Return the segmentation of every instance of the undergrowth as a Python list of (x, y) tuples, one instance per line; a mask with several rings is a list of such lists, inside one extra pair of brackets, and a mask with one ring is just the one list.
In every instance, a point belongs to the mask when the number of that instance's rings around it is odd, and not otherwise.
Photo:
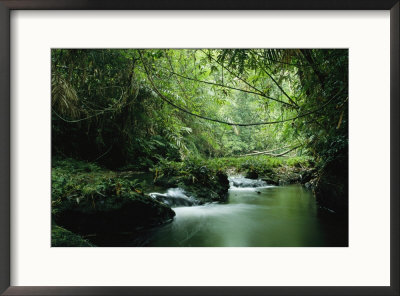
[(103, 169), (96, 164), (79, 161), (72, 159), (63, 159), (65, 160), (53, 161), (52, 174), (52, 213), (57, 215), (57, 211), (63, 206), (65, 201), (80, 203), (87, 200), (95, 203), (98, 198), (124, 197), (135, 198), (138, 194), (142, 194), (143, 190), (144, 182), (136, 179), (132, 180), (121, 177), (115, 172)]
[(74, 233), (59, 226), (55, 225), (52, 226), (51, 237), (51, 241), (52, 247), (94, 247), (94, 245), (80, 236)]
[(177, 162), (165, 160), (161, 160), (152, 170), (154, 173), (156, 179), (162, 176), (169, 176), (186, 175), (190, 178), (191, 177), (196, 178), (207, 173), (210, 174), (214, 174), (218, 172), (225, 172), (229, 170), (233, 170), (237, 172), (256, 172), (261, 175), (270, 173), (272, 169), (280, 167), (297, 167), (308, 168), (314, 164), (312, 157), (305, 156), (288, 158), (279, 158), (260, 155), (261, 156), (233, 157), (215, 158), (211, 159), (197, 158), (191, 158), (181, 162)]

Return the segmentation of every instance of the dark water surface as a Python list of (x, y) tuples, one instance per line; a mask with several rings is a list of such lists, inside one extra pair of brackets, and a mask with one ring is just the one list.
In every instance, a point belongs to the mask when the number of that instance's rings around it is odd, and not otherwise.
[(173, 208), (176, 214), (173, 222), (154, 230), (146, 235), (146, 240), (141, 244), (145, 246), (170, 247), (308, 247), (331, 246), (347, 246), (347, 222), (333, 213), (318, 208), (314, 197), (311, 192), (299, 185), (283, 186), (264, 186), (256, 184), (261, 187), (230, 187), (228, 204), (209, 204), (200, 206), (182, 207)]

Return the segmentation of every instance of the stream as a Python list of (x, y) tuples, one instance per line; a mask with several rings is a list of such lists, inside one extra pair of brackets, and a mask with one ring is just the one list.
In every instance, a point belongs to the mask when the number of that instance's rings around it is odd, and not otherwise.
[(198, 205), (179, 188), (170, 189), (164, 194), (152, 193), (151, 196), (172, 206), (176, 214), (173, 222), (151, 231), (142, 245), (158, 247), (294, 247), (347, 246), (347, 223), (338, 224), (334, 213), (318, 208), (313, 194), (299, 185), (281, 186), (271, 186), (260, 180), (252, 180), (239, 176), (230, 178), (230, 185), (228, 202), (224, 204), (213, 203), (204, 205)]

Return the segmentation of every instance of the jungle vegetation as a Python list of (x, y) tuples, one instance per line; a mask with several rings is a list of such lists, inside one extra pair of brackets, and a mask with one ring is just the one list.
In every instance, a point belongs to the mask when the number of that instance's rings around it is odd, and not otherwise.
[[(226, 174), (229, 170), (246, 173), (251, 178), (263, 177), (266, 181), (278, 185), (282, 181), (302, 183), (313, 189), (319, 203), (323, 206), (347, 215), (348, 167), (348, 49), (52, 49), (51, 54), (52, 166), (52, 192), (53, 246), (92, 246), (90, 241), (75, 235), (97, 232), (99, 228), (129, 230), (133, 228), (159, 224), (172, 219), (175, 214), (171, 208), (152, 200), (146, 193), (146, 180), (132, 178), (137, 171), (152, 173), (151, 182), (166, 186), (180, 186), (203, 201), (225, 202), (229, 186)], [(212, 187), (214, 196), (204, 192)], [(137, 220), (131, 218), (133, 212)]]
[(348, 51), (344, 49), (126, 49), (54, 49), (51, 56), (52, 62), (52, 145), (54, 157), (69, 157), (99, 163), (113, 169), (128, 168), (143, 170), (153, 167), (161, 160), (183, 161), (189, 158), (211, 158), (253, 155), (268, 155), (275, 157), (290, 155), (310, 156), (320, 165), (347, 154), (348, 136)]

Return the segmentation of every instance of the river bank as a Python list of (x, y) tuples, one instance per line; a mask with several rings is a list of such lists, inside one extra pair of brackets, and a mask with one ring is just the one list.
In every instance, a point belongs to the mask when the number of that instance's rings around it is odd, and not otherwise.
[[(228, 204), (229, 189), (232, 185), (228, 178), (228, 174), (241, 174), (249, 180), (255, 180), (267, 185), (282, 186), (290, 184), (300, 184), (313, 191), (317, 177), (317, 172), (310, 158), (294, 158), (248, 157), (246, 158), (223, 158), (207, 160), (202, 159), (188, 160), (181, 162), (162, 161), (148, 172), (118, 171), (110, 171), (91, 163), (82, 162), (71, 159), (58, 160), (53, 162), (52, 176), (52, 246), (68, 246), (68, 236), (73, 241), (77, 241), (81, 236), (80, 246), (89, 246), (96, 245), (96, 237), (109, 237), (113, 240), (120, 240), (121, 236), (140, 237), (149, 229), (156, 229), (173, 221), (176, 214), (176, 206), (197, 206), (212, 203)], [(144, 243), (139, 239), (135, 244), (140, 245)], [(236, 184), (239, 188), (244, 184)]]

